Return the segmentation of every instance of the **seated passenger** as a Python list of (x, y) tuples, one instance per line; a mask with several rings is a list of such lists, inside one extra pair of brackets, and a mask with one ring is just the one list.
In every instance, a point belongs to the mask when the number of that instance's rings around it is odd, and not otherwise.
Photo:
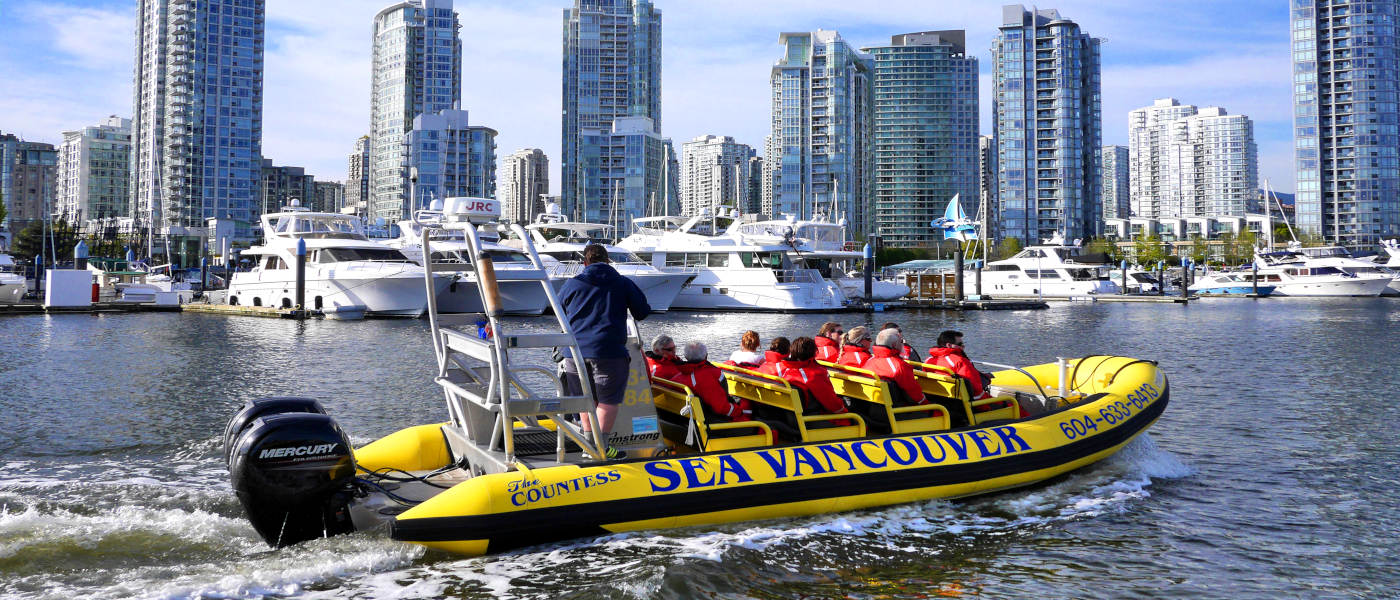
[(673, 380), (681, 374), (677, 367), (676, 345), (672, 338), (664, 333), (655, 337), (651, 345), (652, 350), (645, 353), (649, 376), (655, 378)]
[(728, 362), (733, 365), (748, 368), (755, 368), (764, 363), (764, 356), (758, 351), (760, 342), (759, 335), (754, 331), (750, 330), (745, 332), (741, 338), (741, 349), (732, 353)]
[(781, 377), (781, 361), (787, 358), (790, 350), (790, 343), (787, 338), (780, 336), (775, 338), (771, 341), (769, 349), (765, 353), (764, 361), (757, 369), (759, 372), (777, 377)]
[(940, 333), (936, 346), (929, 349), (929, 357), (925, 363), (949, 368), (955, 374), (968, 382), (972, 401), (991, 397), (985, 388), (990, 381), (990, 377), (979, 372), (964, 352), (965, 343), (961, 332), (949, 330)]
[(732, 400), (723, 381), (723, 371), (708, 361), (707, 347), (703, 343), (692, 341), (685, 346), (683, 352), (683, 360), (676, 365), (680, 374), (672, 380), (689, 387), (701, 400), (710, 413), (724, 420), (733, 421), (747, 421), (752, 420), (750, 402), (746, 399)]
[(828, 362), (836, 362), (839, 357), (839, 343), (844, 332), (841, 325), (835, 322), (826, 322), (820, 328), (814, 341), (816, 346), (815, 359)]
[[(845, 403), (835, 392), (826, 369), (817, 363), (815, 359), (817, 347), (813, 339), (804, 336), (798, 338), (791, 343), (791, 353), (787, 359), (781, 361), (781, 377), (787, 380), (795, 387), (806, 392), (804, 396), (804, 411), (812, 414), (839, 414), (849, 412)], [(848, 420), (834, 421), (834, 425), (848, 425), (853, 424)]]
[(868, 328), (864, 326), (856, 326), (847, 331), (843, 339), (840, 356), (837, 363), (841, 365), (852, 366), (862, 369), (872, 356), (870, 352), (871, 337)]
[[(900, 351), (900, 358), (921, 362), (922, 360), (919, 356), (914, 348), (905, 341)], [(893, 329), (900, 332), (902, 339), (902, 330), (897, 323), (891, 322), (886, 322), (880, 327), (881, 331), (888, 329)]]
[(899, 348), (904, 345), (903, 337), (896, 328), (886, 328), (879, 333), (872, 349), (873, 357), (867, 364), (866, 368), (896, 385), (903, 393), (903, 402), (893, 402), (895, 406), (907, 405), (907, 403), (922, 405), (930, 403), (925, 396), (914, 375), (913, 368), (899, 356)]

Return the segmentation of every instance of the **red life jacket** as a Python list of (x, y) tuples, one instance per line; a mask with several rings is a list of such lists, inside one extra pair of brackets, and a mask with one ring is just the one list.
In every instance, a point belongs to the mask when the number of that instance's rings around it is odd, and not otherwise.
[(786, 359), (785, 355), (781, 353), (773, 351), (765, 351), (765, 360), (756, 370), (762, 373), (777, 377), (781, 377), (781, 362)]
[(846, 365), (861, 368), (871, 359), (872, 355), (866, 348), (858, 345), (846, 345), (841, 347), (841, 353), (837, 363), (841, 365)]
[(971, 399), (975, 400), (987, 397), (982, 385), (982, 378), (980, 373), (965, 354), (961, 348), (953, 347), (934, 347), (929, 349), (929, 356), (925, 363), (950, 368), (954, 373), (968, 382), (971, 393)]
[(656, 354), (648, 350), (645, 355), (648, 368), (648, 372), (651, 377), (672, 380), (674, 381), (681, 374), (677, 367), (677, 361), (673, 358)]
[[(826, 369), (813, 360), (805, 361), (797, 361), (783, 360), (782, 365), (782, 377), (790, 382), (793, 386), (806, 391), (815, 405), (804, 406), (804, 411), (810, 411), (820, 414), (838, 414), (848, 412), (845, 403), (835, 392)], [(850, 421), (845, 420), (833, 422), (838, 425), (851, 425)]]
[(880, 346), (872, 347), (873, 358), (867, 363), (866, 368), (883, 378), (891, 380), (897, 386), (902, 389), (911, 401), (917, 404), (928, 404), (927, 400), (913, 373), (913, 368), (901, 358), (892, 349)]
[(920, 360), (917, 354), (909, 344), (905, 343), (902, 347), (899, 354), (900, 358), (908, 360)]
[(816, 352), (815, 359), (828, 362), (835, 362), (839, 356), (839, 349), (836, 342), (825, 336), (817, 336), (814, 340), (816, 347)]
[(713, 414), (726, 418), (731, 421), (751, 421), (751, 410), (748, 400), (742, 399), (738, 402), (731, 402), (725, 386), (722, 380), (723, 372), (708, 361), (677, 362), (678, 375), (673, 380), (689, 387)]

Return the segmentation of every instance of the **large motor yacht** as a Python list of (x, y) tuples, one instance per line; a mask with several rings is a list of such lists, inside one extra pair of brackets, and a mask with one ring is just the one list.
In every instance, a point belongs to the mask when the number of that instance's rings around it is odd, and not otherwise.
[[(1111, 268), (1105, 259), (1084, 254), (1078, 245), (1066, 244), (1061, 235), (1057, 234), (1043, 245), (1030, 246), (1008, 259), (989, 262), (982, 271), (982, 291), (988, 295), (1001, 296), (1077, 297), (1082, 296), (1115, 294), (1119, 292), (1119, 286), (1110, 280), (1108, 272)], [(965, 288), (971, 294), (975, 286), (974, 277), (965, 277)]]
[(0, 252), (0, 304), (12, 304), (19, 303), (27, 291), (27, 279), (18, 270), (18, 266), (9, 254)]
[[(474, 271), (462, 271), (456, 275), (446, 289), (437, 295), (437, 311), (444, 313), (475, 313), (484, 311)], [(502, 281), (498, 286), (506, 314), (535, 316), (542, 314), (548, 306), (548, 298), (536, 281)], [(419, 211), (417, 220), (405, 220), (398, 223), (399, 237), (387, 242), (389, 246), (397, 249), (415, 263), (423, 265), (422, 236), (425, 227), (435, 227), (441, 223), (441, 211)], [(482, 226), (479, 232), (483, 255), (491, 259), (495, 270), (499, 272), (515, 269), (535, 269), (523, 251), (500, 244), (494, 226)], [(433, 241), (433, 259), (435, 264), (448, 263), (459, 265), (469, 263), (465, 233), (459, 230), (439, 230), (439, 238)], [(492, 199), (477, 198), (481, 206), (494, 206), (499, 217), (499, 201)]]
[[(305, 296), (307, 308), (328, 311), (351, 310), (361, 307), (370, 316), (420, 317), (428, 308), (423, 269), (397, 250), (367, 238), (360, 220), (350, 215), (311, 212), (294, 202), (282, 212), (265, 214), (261, 218), (265, 242), (241, 253), (257, 261), (251, 271), (233, 273), (228, 292), (229, 304), (291, 308), (295, 303), (297, 244), (303, 240), (306, 245)], [(439, 289), (446, 289), (452, 278), (443, 276), (436, 283)]]
[(828, 311), (843, 309), (847, 303), (847, 297), (835, 283), (825, 278), (819, 270), (794, 262), (791, 256), (793, 246), (779, 243), (759, 243), (734, 233), (732, 227), (738, 216), (701, 214), (693, 217), (656, 217), (640, 218), (633, 221), (634, 233), (617, 244), (664, 271), (694, 273), (694, 278), (680, 292), (672, 307), (695, 310)]
[[(1380, 296), (1392, 282), (1392, 275), (1379, 269), (1377, 265), (1332, 252), (1324, 253), (1312, 248), (1305, 249), (1293, 241), (1288, 250), (1269, 252), (1256, 252), (1255, 257), (1260, 282), (1275, 286), (1274, 296)], [(1320, 256), (1310, 256), (1306, 251), (1312, 251)]]
[(546, 212), (539, 215), (536, 221), (525, 228), (546, 267), (557, 291), (564, 281), (577, 275), (583, 270), (582, 253), (586, 246), (593, 243), (603, 245), (608, 252), (611, 265), (622, 275), (633, 281), (643, 292), (652, 311), (661, 312), (669, 310), (687, 282), (694, 276), (693, 272), (674, 272), (664, 271), (648, 264), (632, 252), (613, 244), (611, 225), (569, 221), (551, 204)]
[(900, 283), (873, 278), (870, 297), (865, 298), (865, 281), (859, 266), (865, 257), (858, 243), (847, 239), (847, 227), (844, 219), (834, 223), (821, 214), (810, 220), (800, 220), (791, 215), (779, 219), (735, 224), (733, 231), (748, 241), (759, 244), (781, 244), (791, 246), (789, 257), (798, 267), (815, 269), (838, 286), (848, 298), (880, 302), (892, 301), (907, 296), (911, 288)]

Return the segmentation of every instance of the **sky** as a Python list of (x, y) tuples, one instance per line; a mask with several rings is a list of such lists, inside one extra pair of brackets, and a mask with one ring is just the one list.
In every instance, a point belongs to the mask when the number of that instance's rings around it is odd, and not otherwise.
[[(1066, 0), (1040, 7), (1056, 9), (1090, 35), (1102, 38), (1103, 143), (1126, 145), (1128, 112), (1169, 96), (1197, 106), (1216, 106), (1253, 118), (1260, 162), (1260, 183), (1267, 177), (1276, 191), (1293, 191), (1288, 3), (1271, 0), (1216, 2)], [(891, 35), (928, 30), (965, 29), (969, 54), (980, 60), (981, 133), (992, 133), (991, 44), (1002, 18), (1000, 2), (931, 0), (834, 1), (824, 0), (654, 0), (663, 17), (662, 132), (677, 145), (701, 135), (727, 135), (760, 151), (769, 128), (770, 68), (783, 52), (777, 38), (782, 31), (835, 30), (856, 47), (888, 44)], [(262, 154), (278, 165), (303, 166), (319, 180), (344, 181), (354, 141), (369, 130), (372, 19), (389, 0), (267, 0)], [(65, 131), (96, 124), (108, 115), (131, 116), (135, 0), (0, 0), (0, 131), (57, 144)], [(498, 157), (523, 148), (541, 148), (550, 159), (552, 193), (558, 193), (561, 126), (562, 13), (569, 3), (559, 0), (456, 1), (463, 43), (462, 104), (472, 123), (497, 129)]]

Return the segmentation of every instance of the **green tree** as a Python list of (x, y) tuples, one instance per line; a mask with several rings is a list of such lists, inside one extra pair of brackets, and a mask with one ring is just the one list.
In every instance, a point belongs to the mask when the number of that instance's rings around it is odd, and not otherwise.
[(1198, 235), (1193, 235), (1189, 249), (1188, 255), (1193, 262), (1197, 264), (1204, 264), (1211, 256), (1209, 245), (1205, 239)]
[(1134, 248), (1138, 263), (1143, 265), (1154, 264), (1161, 260), (1165, 260), (1169, 255), (1163, 242), (1159, 235), (1154, 234), (1145, 238), (1141, 238), (1135, 243)]
[(1309, 231), (1305, 232), (1301, 232), (1298, 236), (1299, 242), (1305, 247), (1314, 247), (1326, 245), (1326, 240), (1322, 234), (1316, 232)]
[(71, 260), (74, 247), (79, 239), (76, 229), (61, 218), (51, 225), (51, 231), (46, 230), (42, 221), (33, 221), (16, 235), (12, 247), (13, 255), (31, 261), (43, 251), (46, 263), (56, 256), (59, 261)]
[(1091, 254), (1103, 254), (1111, 261), (1116, 262), (1126, 257), (1116, 243), (1100, 236), (1089, 240), (1084, 246), (1084, 252)]
[(1023, 248), (1022, 242), (1019, 238), (1009, 237), (1001, 240), (993, 247), (991, 260), (998, 260), (1008, 258), (1020, 252)]
[(5, 203), (4, 194), (0, 192), (0, 224), (3, 224), (7, 216), (7, 208)]

